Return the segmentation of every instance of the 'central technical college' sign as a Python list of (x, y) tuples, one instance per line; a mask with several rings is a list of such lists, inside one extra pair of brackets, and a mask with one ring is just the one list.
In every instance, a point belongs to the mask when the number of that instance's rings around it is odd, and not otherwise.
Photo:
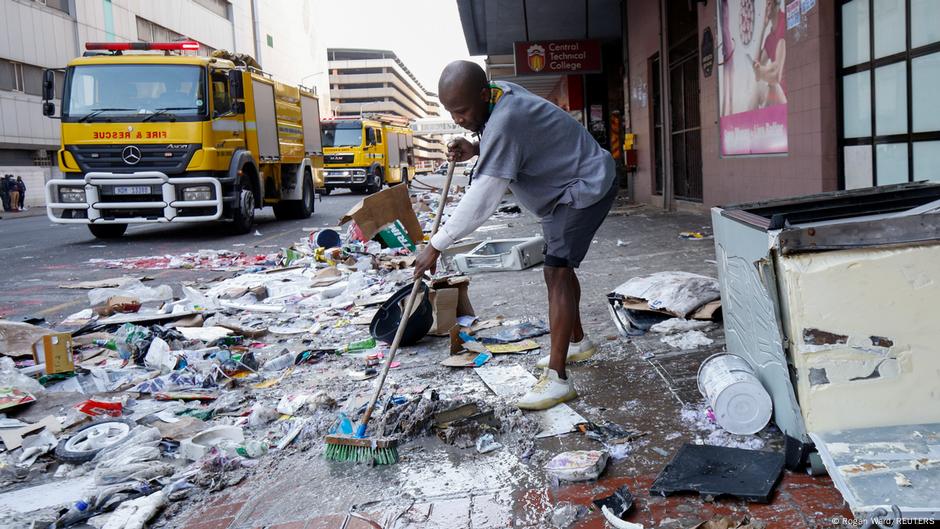
[(595, 40), (560, 40), (556, 41), (544, 41), (514, 42), (514, 59), (516, 75), (559, 74), (575, 74), (598, 73), (602, 71), (601, 48), (599, 41)]

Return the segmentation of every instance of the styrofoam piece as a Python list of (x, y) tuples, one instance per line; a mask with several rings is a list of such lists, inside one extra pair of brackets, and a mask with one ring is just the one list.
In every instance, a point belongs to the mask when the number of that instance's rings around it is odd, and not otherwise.
[(513, 239), (496, 239), (483, 242), (468, 253), (454, 255), (454, 263), (460, 272), (467, 274), (495, 271), (522, 270), (544, 262), (543, 248), (545, 243), (541, 235), (536, 237)]
[(555, 456), (546, 464), (545, 469), (549, 474), (561, 480), (568, 481), (585, 481), (597, 479), (604, 469), (610, 455), (605, 451), (589, 450), (587, 451), (571, 451), (562, 453)]
[(235, 443), (240, 443), (244, 441), (244, 435), (242, 429), (238, 427), (225, 425), (220, 425), (206, 430), (190, 438), (184, 440), (180, 442), (180, 454), (183, 458), (195, 461), (200, 459), (212, 448), (228, 441)]
[(772, 400), (748, 362), (739, 356), (723, 353), (710, 356), (701, 365), (698, 372), (698, 388), (711, 407), (719, 424), (726, 430), (734, 434), (743, 435), (753, 434), (761, 430), (769, 423), (773, 410)]

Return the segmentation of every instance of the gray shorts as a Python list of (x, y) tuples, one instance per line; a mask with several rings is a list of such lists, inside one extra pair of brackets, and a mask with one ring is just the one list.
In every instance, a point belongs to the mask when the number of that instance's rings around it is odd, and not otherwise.
[(545, 256), (544, 266), (577, 268), (586, 255), (596, 232), (606, 217), (618, 192), (617, 179), (612, 182), (610, 191), (600, 201), (586, 208), (578, 209), (565, 205), (559, 205), (546, 217), (541, 220), (545, 244), (543, 252)]

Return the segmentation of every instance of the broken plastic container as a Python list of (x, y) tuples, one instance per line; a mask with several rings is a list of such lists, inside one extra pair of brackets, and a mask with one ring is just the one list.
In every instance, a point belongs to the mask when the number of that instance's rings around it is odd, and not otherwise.
[(223, 425), (210, 428), (190, 438), (181, 441), (179, 450), (182, 457), (186, 459), (195, 461), (200, 459), (214, 447), (228, 443), (241, 444), (244, 440), (244, 435), (241, 428), (233, 426)]
[(482, 243), (468, 253), (455, 255), (454, 260), (455, 265), (462, 273), (469, 274), (494, 271), (522, 270), (544, 262), (543, 250), (545, 242), (541, 236), (529, 237), (531, 238), (489, 240)]
[(547, 473), (560, 480), (569, 481), (585, 481), (597, 479), (606, 466), (609, 456), (606, 451), (590, 450), (592, 451), (572, 451), (559, 454), (552, 458), (545, 466)]

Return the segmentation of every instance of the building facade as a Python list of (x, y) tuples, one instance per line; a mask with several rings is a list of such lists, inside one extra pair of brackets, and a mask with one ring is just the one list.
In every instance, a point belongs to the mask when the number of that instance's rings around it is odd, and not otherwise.
[[(589, 0), (579, 6), (559, 0), (457, 0), (470, 52), (489, 55), (491, 77), (513, 79), (562, 106), (589, 127), (596, 116), (612, 138), (625, 134), (624, 149), (624, 185), (636, 200), (669, 208), (710, 206), (922, 180), (940, 180), (940, 110), (929, 95), (940, 80), (940, 2), (928, 0)], [(536, 75), (519, 75), (518, 43), (534, 54), (542, 41), (600, 42), (604, 58), (600, 72), (574, 75), (543, 71)], [(621, 101), (612, 87), (606, 95), (592, 84), (621, 83)], [(606, 21), (617, 20), (617, 35), (596, 26)]]
[[(255, 56), (265, 70), (282, 81), (316, 87), (320, 94), (321, 113), (329, 113), (329, 104), (325, 49), (317, 41), (315, 2), (311, 0), (256, 0), (232, 2), (228, 0), (163, 0), (156, 2), (145, 0), (4, 0), (0, 5), (0, 31), (6, 38), (0, 40), (0, 174), (22, 175), (27, 185), (26, 206), (38, 206), (44, 203), (44, 183), (58, 173), (54, 154), (60, 143), (59, 121), (43, 117), (41, 106), (42, 70), (63, 69), (71, 59), (82, 55), (86, 41), (139, 41), (162, 42), (185, 38), (200, 42), (200, 53), (208, 53), (216, 49), (227, 49)], [(58, 81), (57, 90), (61, 91), (62, 83)]]
[[(330, 95), (334, 116), (358, 116), (364, 113), (389, 114), (413, 120), (441, 116), (441, 107), (436, 94), (425, 89), (394, 52), (383, 50), (328, 48)], [(439, 139), (429, 136), (416, 135), (414, 139), (415, 155), (419, 170), (432, 168), (445, 160), (446, 154), (443, 142)]]

